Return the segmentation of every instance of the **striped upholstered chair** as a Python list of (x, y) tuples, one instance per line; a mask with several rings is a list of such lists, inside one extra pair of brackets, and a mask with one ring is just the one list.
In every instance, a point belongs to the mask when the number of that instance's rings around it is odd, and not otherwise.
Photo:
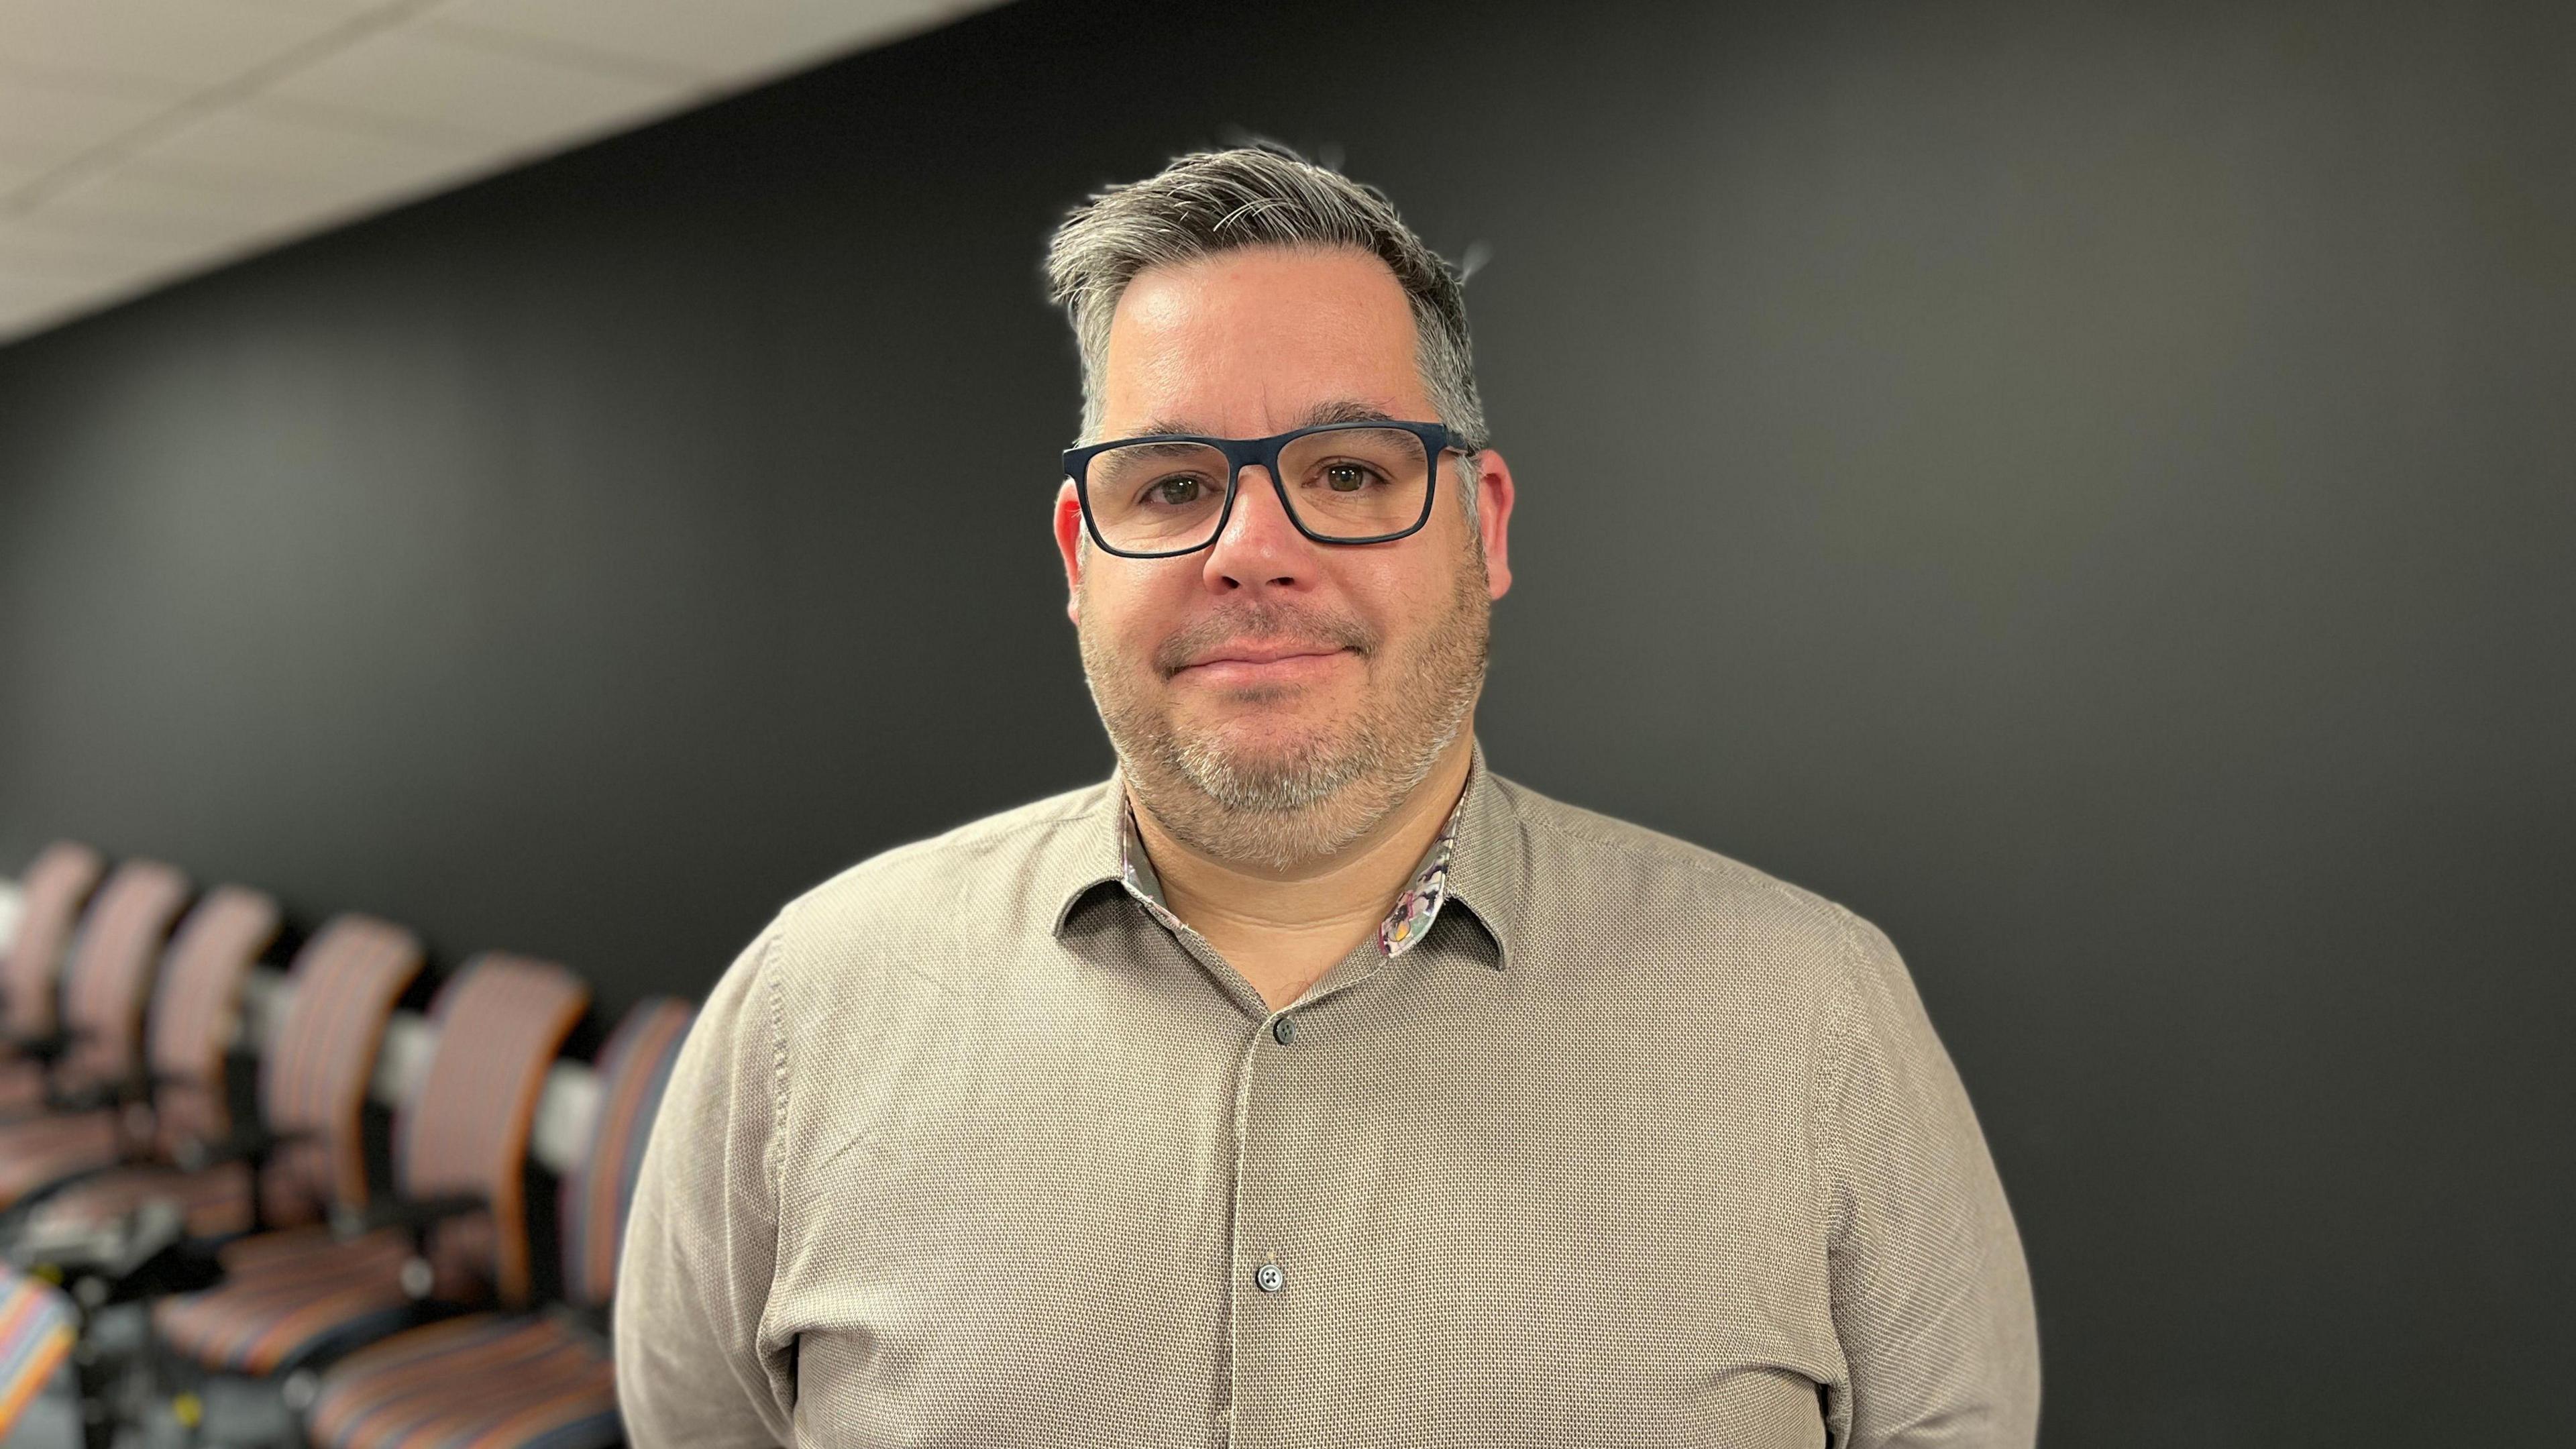
[[(77, 1340), (77, 1316), (73, 1302), (55, 1287), (41, 1279), (12, 1269), (0, 1269), (0, 1443), (18, 1444), (20, 1421), (41, 1395), (52, 1393), (66, 1401), (58, 1433), (79, 1422), (76, 1389), (66, 1365)], [(27, 1440), (39, 1440), (43, 1430), (31, 1427)], [(69, 1442), (68, 1433), (60, 1439), (42, 1438), (40, 1442)]]
[(292, 994), (283, 1022), (261, 1061), (259, 1089), (263, 1126), (228, 1136), (221, 1054), (226, 1019), (238, 1003), (250, 964), (276, 929), (274, 904), (243, 891), (197, 934), (197, 918), (167, 969), (175, 978), (153, 1023), (151, 1055), (157, 1069), (184, 1080), (165, 1085), (159, 1096), (159, 1136), (168, 1161), (124, 1167), (55, 1185), (29, 1215), (29, 1235), (54, 1239), (70, 1228), (121, 1215), (151, 1197), (178, 1200), (194, 1237), (224, 1237), (266, 1224), (310, 1224), (341, 1203), (364, 1203), (368, 1188), (363, 1109), (379, 1046), (395, 1006), (424, 965), (421, 945), (409, 931), (371, 917), (344, 914), (328, 923), (299, 950), (289, 976)]
[(431, 1007), (436, 1038), (424, 1076), (394, 1122), (396, 1198), (365, 1210), (346, 1193), (332, 1224), (256, 1235), (229, 1243), (219, 1254), (226, 1279), (209, 1290), (164, 1298), (154, 1309), (154, 1328), (170, 1350), (208, 1372), (256, 1377), (289, 1372), (376, 1337), (447, 1305), (525, 1302), (528, 1294), (527, 1226), (522, 1195), (529, 1134), (548, 1067), (588, 1007), (588, 988), (560, 965), (490, 952), (470, 963), (445, 985)]
[(426, 1449), (430, 1446), (472, 1445), (479, 1449), (593, 1449), (621, 1440), (604, 1320), (638, 1165), (675, 1058), (694, 1013), (677, 1000), (655, 998), (630, 1009), (598, 1056), (598, 1112), (589, 1148), (561, 1189), (566, 1304), (561, 1311), (538, 1314), (475, 1314), (407, 1330), (347, 1356), (325, 1373), (306, 1425), (311, 1443), (331, 1449)]
[(20, 881), (21, 897), (17, 925), (5, 958), (0, 958), (0, 1046), (0, 1111), (40, 1105), (47, 1081), (44, 1058), (26, 1051), (54, 1041), (58, 1024), (56, 994), (65, 954), (84, 906), (105, 872), (105, 861), (95, 850), (75, 842), (57, 841), (41, 851)]
[(136, 1079), (142, 1055), (143, 1001), (169, 933), (191, 891), (186, 879), (176, 868), (146, 860), (128, 860), (117, 867), (86, 910), (65, 977), (63, 1014), (67, 1046), (51, 1077), (42, 1107), (0, 1119), (0, 1207), (14, 1202), (31, 1188), (81, 1168), (114, 1163), (122, 1156), (123, 1104), (141, 1098)]

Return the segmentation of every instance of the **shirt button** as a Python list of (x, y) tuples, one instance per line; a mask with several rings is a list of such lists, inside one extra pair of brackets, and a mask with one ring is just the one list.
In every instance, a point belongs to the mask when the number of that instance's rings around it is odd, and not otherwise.
[(1266, 1263), (1256, 1271), (1255, 1280), (1261, 1290), (1267, 1292), (1277, 1292), (1284, 1284), (1284, 1272), (1275, 1264)]
[(1293, 1017), (1282, 1015), (1274, 1020), (1273, 1031), (1275, 1039), (1282, 1044), (1291, 1043), (1295, 1034), (1295, 1022)]

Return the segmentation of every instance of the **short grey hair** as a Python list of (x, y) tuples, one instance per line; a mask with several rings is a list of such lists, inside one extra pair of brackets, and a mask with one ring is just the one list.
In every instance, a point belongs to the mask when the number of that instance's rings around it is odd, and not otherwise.
[[(1154, 266), (1181, 263), (1236, 249), (1263, 246), (1356, 248), (1386, 262), (1407, 295), (1417, 335), (1417, 363), (1429, 398), (1456, 446), (1472, 454), (1490, 445), (1475, 379), (1461, 273), (1433, 251), (1404, 223), (1383, 191), (1307, 160), (1282, 144), (1266, 141), (1180, 155), (1153, 177), (1104, 189), (1070, 212), (1049, 243), (1046, 265), (1052, 301), (1066, 309), (1081, 356), (1083, 394), (1082, 439), (1097, 442), (1103, 414), (1103, 377), (1111, 320), (1124, 289), (1140, 273)], [(1461, 470), (1467, 517), (1476, 515), (1473, 456)]]

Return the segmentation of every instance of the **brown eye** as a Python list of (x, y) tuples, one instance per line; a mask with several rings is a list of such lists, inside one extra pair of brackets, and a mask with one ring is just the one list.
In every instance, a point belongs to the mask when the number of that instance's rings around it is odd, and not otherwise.
[(1167, 506), (1184, 506), (1198, 500), (1203, 486), (1201, 479), (1185, 476), (1177, 476), (1160, 480), (1147, 489), (1148, 501)]
[(1325, 475), (1328, 486), (1335, 491), (1345, 493), (1359, 491), (1365, 488), (1373, 475), (1370, 470), (1360, 465), (1351, 463), (1337, 463), (1326, 466)]

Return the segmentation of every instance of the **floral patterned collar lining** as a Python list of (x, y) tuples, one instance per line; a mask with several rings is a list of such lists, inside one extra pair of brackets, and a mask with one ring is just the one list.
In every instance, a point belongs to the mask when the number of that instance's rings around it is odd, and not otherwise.
[[(1409, 883), (1379, 927), (1378, 944), (1382, 954), (1391, 959), (1412, 947), (1425, 935), (1448, 895), (1448, 873), (1467, 792), (1463, 790), (1440, 835), (1419, 863)], [(1147, 857), (1130, 803), (1122, 809), (1121, 868), (1124, 886), (1165, 928), (1179, 931), (1184, 925), (1167, 907), (1160, 881)]]

